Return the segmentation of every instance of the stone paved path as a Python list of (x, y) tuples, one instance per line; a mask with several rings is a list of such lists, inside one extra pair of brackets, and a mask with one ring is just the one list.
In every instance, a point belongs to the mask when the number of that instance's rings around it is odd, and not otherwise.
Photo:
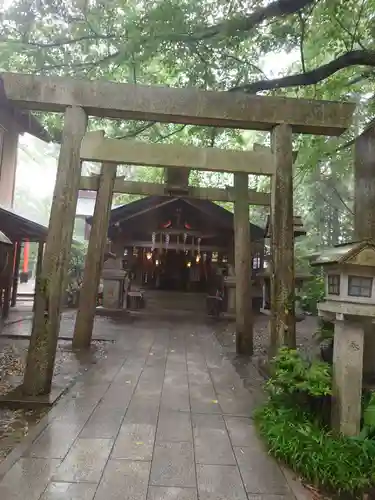
[(230, 361), (224, 357), (212, 332), (212, 326), (178, 322), (140, 320), (125, 326), (123, 336), (110, 350), (107, 359), (101, 361), (81, 377), (67, 395), (48, 415), (48, 425), (0, 481), (0, 500), (246, 500), (290, 500), (294, 498), (279, 467), (265, 452), (256, 436), (250, 416), (258, 397), (259, 375), (249, 365), (247, 387)]

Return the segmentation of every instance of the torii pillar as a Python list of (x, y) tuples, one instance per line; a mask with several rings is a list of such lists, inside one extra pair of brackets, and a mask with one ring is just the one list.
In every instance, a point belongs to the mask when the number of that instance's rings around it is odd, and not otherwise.
[[(354, 207), (354, 221), (355, 239), (361, 240), (367, 238), (375, 240), (375, 122), (356, 139), (355, 144), (354, 172), (355, 184)], [(373, 377), (375, 374), (375, 324), (368, 323), (364, 329), (365, 330), (363, 368), (364, 374)]]

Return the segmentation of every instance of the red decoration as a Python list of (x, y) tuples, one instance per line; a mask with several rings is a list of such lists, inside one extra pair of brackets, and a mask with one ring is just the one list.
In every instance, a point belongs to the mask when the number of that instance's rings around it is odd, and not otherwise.
[(192, 229), (191, 225), (185, 222), (184, 226), (186, 230), (187, 228), (188, 230)]
[(170, 220), (168, 221), (164, 224), (162, 224), (162, 228), (166, 229), (167, 228), (171, 227), (172, 223), (172, 221)]

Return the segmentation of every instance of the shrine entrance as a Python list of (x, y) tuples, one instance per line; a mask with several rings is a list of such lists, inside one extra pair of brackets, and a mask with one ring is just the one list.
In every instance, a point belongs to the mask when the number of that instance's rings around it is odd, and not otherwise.
[[(220, 295), (225, 303), (229, 292), (225, 287), (225, 276), (231, 275), (230, 268), (234, 268), (234, 220), (233, 213), (209, 201), (179, 197), (150, 196), (113, 209), (110, 214), (108, 234), (111, 244), (111, 253), (115, 255), (130, 278), (128, 282), (130, 297), (142, 293), (145, 299), (143, 303), (146, 310), (206, 310), (206, 297)], [(264, 230), (250, 223), (250, 230), (253, 244), (248, 250), (251, 258), (263, 262), (264, 244)], [(252, 269), (250, 277), (254, 288), (260, 288), (256, 275), (262, 268), (261, 264), (256, 269)], [(253, 300), (258, 296), (257, 290), (253, 290)], [(89, 217), (88, 224), (93, 221)], [(103, 281), (104, 289), (107, 284)]]

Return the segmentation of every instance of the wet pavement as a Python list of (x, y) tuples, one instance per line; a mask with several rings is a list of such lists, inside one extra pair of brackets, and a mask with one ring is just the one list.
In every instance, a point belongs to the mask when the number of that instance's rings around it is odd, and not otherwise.
[(262, 398), (260, 387), (261, 379), (251, 362), (237, 362), (234, 366), (213, 335), (219, 324), (177, 321), (139, 319), (130, 324), (117, 325), (118, 334), (116, 344), (108, 344), (107, 355), (79, 377), (71, 389), (44, 419), (46, 427), (5, 474), (0, 483), (0, 500), (93, 500), (247, 500), (290, 500), (294, 497), (279, 466), (269, 457), (257, 437), (251, 417), (252, 411)]

